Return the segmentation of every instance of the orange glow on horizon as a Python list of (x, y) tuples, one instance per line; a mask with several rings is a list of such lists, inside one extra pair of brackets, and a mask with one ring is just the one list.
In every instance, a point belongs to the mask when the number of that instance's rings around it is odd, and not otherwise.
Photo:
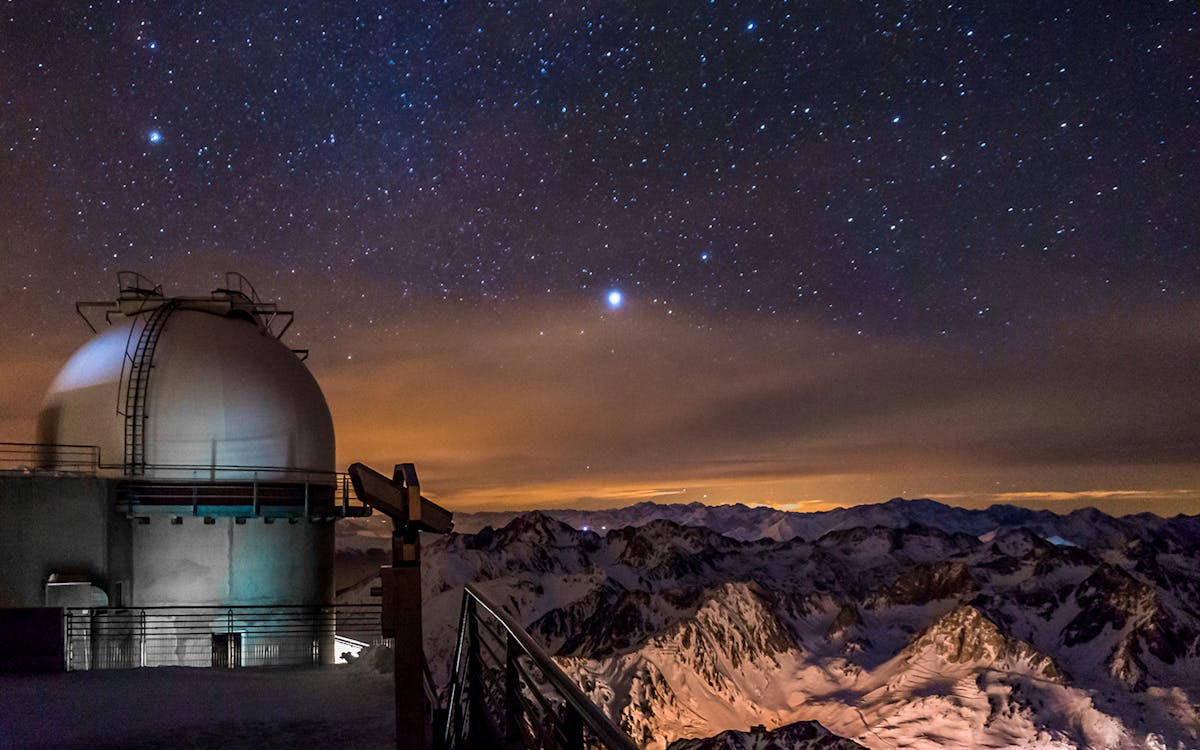
[[(398, 308), (393, 321), (339, 331), (337, 343), (351, 358), (312, 341), (311, 328), (292, 333), (314, 350), (308, 363), (324, 391), (336, 424), (339, 467), (359, 460), (386, 471), (399, 460), (418, 463), (425, 493), (454, 510), (614, 507), (642, 501), (758, 504), (813, 511), (903, 497), (926, 497), (976, 508), (999, 502), (1067, 510), (1087, 504), (1122, 513), (1150, 510), (1165, 514), (1200, 512), (1200, 457), (1195, 454), (1194, 362), (1200, 359), (1200, 310), (1169, 322), (1155, 316), (1065, 323), (1080, 343), (1079, 353), (1047, 352), (1034, 370), (1004, 360), (903, 339), (865, 344), (819, 324), (677, 315), (641, 309), (611, 316), (548, 299), (539, 303), (465, 312), (444, 302)], [(0, 425), (5, 440), (30, 440), (41, 394), (70, 352), (88, 336), (75, 329), (15, 345), (0, 381)], [(397, 337), (375, 333), (382, 326), (404, 332)]]

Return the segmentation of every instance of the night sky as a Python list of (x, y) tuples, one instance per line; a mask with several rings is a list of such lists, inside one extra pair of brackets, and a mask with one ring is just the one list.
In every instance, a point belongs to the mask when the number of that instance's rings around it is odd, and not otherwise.
[(1089, 503), (1115, 511), (1200, 512), (1200, 17), (1195, 3), (868, 4), (642, 3), (265, 4), (8, 2), (0, 12), (0, 336), (0, 440), (31, 440), (40, 396), (62, 361), (88, 337), (73, 302), (115, 296), (117, 270), (138, 270), (179, 294), (208, 292), (231, 269), (298, 314), (287, 343), (305, 348), (334, 414), (340, 463), (416, 461), (427, 493), (452, 508), (615, 505), (640, 500), (767, 503), (803, 509), (924, 495), (970, 506), (1000, 501), (1066, 509)]

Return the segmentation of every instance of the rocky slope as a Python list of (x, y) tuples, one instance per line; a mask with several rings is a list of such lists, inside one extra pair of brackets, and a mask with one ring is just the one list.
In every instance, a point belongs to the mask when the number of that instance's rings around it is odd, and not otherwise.
[(850, 740), (836, 736), (816, 722), (798, 722), (767, 731), (762, 727), (746, 732), (727, 730), (711, 738), (678, 740), (670, 745), (667, 750), (860, 750), (864, 746)]
[[(678, 739), (715, 736), (761, 723), (769, 730), (815, 719), (836, 734), (873, 748), (998, 747), (1089, 748), (1200, 747), (1200, 525), (1195, 518), (1113, 517), (1089, 511), (1060, 516), (1015, 509), (964, 511), (924, 501), (894, 501), (837, 512), (836, 526), (811, 537), (759, 533), (783, 528), (779, 518), (755, 509), (735, 524), (736, 505), (715, 516), (689, 506), (637, 507), (645, 523), (620, 529), (582, 530), (544, 513), (522, 514), (500, 527), (425, 542), (427, 652), (436, 672), (446, 672), (463, 583), (470, 580), (521, 619), (583, 687), (645, 747), (657, 750)], [(364, 601), (377, 555), (364, 552), (378, 536), (357, 534), (343, 556), (342, 599)], [(745, 539), (679, 523), (677, 519), (716, 518)], [(826, 513), (790, 521), (793, 527), (824, 528), (833, 519)]]

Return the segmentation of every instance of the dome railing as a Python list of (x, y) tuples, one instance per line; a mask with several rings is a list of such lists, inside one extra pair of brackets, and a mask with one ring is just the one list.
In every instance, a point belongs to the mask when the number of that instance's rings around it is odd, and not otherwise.
[[(246, 277), (238, 272), (225, 272), (223, 285), (215, 289), (207, 296), (166, 296), (161, 285), (136, 272), (122, 270), (118, 275), (118, 294), (116, 299), (97, 301), (76, 301), (76, 312), (93, 333), (99, 332), (99, 324), (110, 325), (119, 317), (137, 317), (153, 312), (162, 305), (169, 303), (180, 309), (197, 309), (234, 317), (241, 317), (254, 323), (280, 341), (294, 321), (294, 311), (281, 308), (277, 302), (264, 300)], [(307, 355), (307, 350), (294, 350), (303, 360)]]
[(91, 476), (98, 474), (100, 469), (100, 448), (94, 445), (73, 445), (67, 444), (0, 442), (0, 471), (17, 471), (25, 473), (33, 473), (49, 471), (62, 474), (81, 474)]
[[(149, 500), (164, 500), (183, 497), (214, 500), (207, 505), (231, 506), (236, 500), (256, 514), (260, 507), (268, 507), (272, 500), (304, 498), (310, 502), (298, 505), (315, 512), (333, 507), (342, 516), (370, 515), (370, 507), (358, 499), (348, 473), (301, 468), (240, 465), (205, 465), (145, 464), (145, 473), (133, 477), (125, 473), (126, 465), (104, 463), (99, 446), (46, 443), (0, 442), (0, 471), (15, 471), (28, 474), (68, 474), (118, 479), (137, 489), (137, 494)], [(189, 502), (174, 505), (206, 505)], [(291, 489), (290, 494), (280, 488)]]

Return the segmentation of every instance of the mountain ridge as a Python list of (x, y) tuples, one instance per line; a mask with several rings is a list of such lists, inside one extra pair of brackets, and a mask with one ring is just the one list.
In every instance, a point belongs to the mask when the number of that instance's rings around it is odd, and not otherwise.
[[(1068, 748), (1192, 748), (1200, 746), (1200, 536), (1195, 518), (1034, 513), (938, 516), (939, 504), (902, 502), (881, 513), (870, 505), (840, 518), (843, 525), (814, 537), (736, 539), (722, 528), (683, 524), (691, 506), (663, 506), (639, 525), (586, 531), (543, 511), (515, 517), (507, 525), (433, 539), (425, 545), (426, 649), (436, 673), (448, 659), (461, 585), (469, 580), (518, 618), (645, 748), (660, 750), (670, 742), (763, 724), (768, 729), (817, 720), (832, 732), (871, 748), (966, 746)], [(384, 536), (361, 535), (347, 550), (386, 543)], [(752, 517), (730, 524), (739, 534), (752, 534)], [(369, 588), (361, 582), (340, 590), (361, 597)]]

